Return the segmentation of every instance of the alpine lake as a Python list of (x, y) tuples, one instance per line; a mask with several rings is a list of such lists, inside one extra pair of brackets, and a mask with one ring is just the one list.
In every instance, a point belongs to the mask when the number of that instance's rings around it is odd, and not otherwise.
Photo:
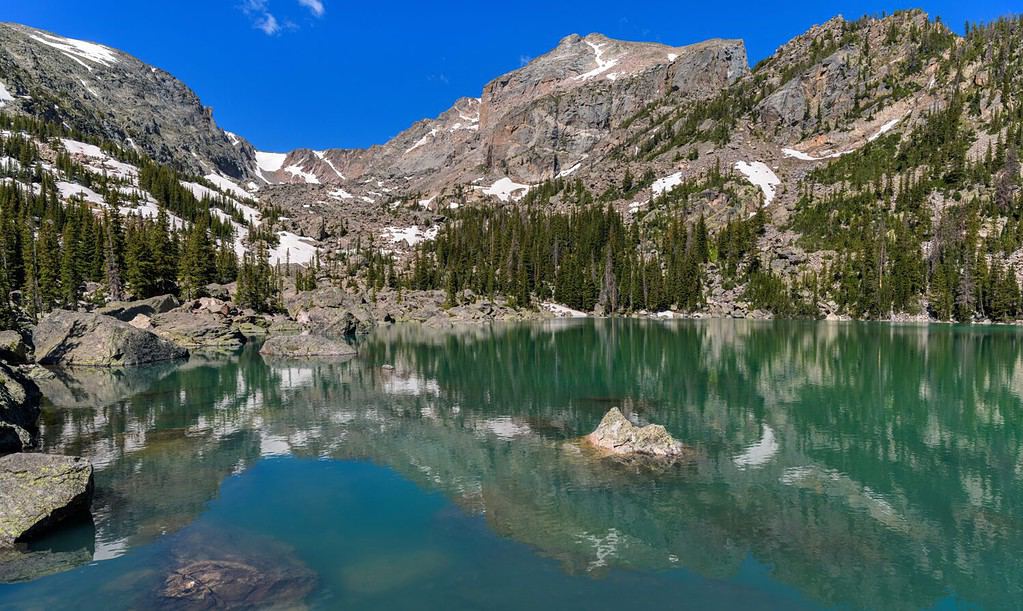
[[(226, 587), (231, 597), (213, 587), (203, 606), (336, 609), (588, 609), (1019, 608), (1023, 599), (1023, 331), (1012, 327), (803, 322), (585, 320), (431, 329), (407, 324), (383, 328), (359, 342), (360, 356), (349, 361), (265, 360), (253, 343), (237, 354), (195, 354), (186, 362), (123, 370), (63, 370), (44, 381), (42, 451), (85, 456), (97, 467), (93, 517), (32, 544), (29, 553), (0, 562), (0, 609), (188, 609), (196, 599), (174, 596), (200, 582)], [(579, 441), (614, 406), (639, 423), (660, 423), (692, 450), (682, 462), (631, 460), (600, 455)]]

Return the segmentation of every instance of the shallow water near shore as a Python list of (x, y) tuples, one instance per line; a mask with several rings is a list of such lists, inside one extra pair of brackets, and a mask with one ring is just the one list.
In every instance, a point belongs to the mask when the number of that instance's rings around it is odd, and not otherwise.
[[(175, 575), (195, 575), (206, 561), (269, 576), (273, 590), (244, 592), (246, 604), (370, 609), (669, 608), (1012, 608), (1023, 598), (1023, 458), (1023, 334), (1012, 328), (792, 322), (575, 320), (435, 330), (408, 325), (382, 329), (362, 342), (360, 358), (344, 362), (263, 360), (252, 345), (234, 356), (194, 356), (186, 363), (117, 372), (94, 370), (63, 372), (45, 383), (43, 451), (88, 456), (97, 467), (94, 518), (34, 544), (31, 562), (1, 562), (0, 609), (189, 608), (192, 598), (172, 596)], [(578, 442), (612, 406), (642, 422), (660, 423), (692, 448), (691, 458), (670, 465), (602, 458)]]

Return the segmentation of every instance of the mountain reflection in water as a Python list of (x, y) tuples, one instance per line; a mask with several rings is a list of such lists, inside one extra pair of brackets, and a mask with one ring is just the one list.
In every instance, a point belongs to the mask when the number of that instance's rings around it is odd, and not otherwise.
[[(406, 325), (380, 330), (360, 345), (360, 358), (346, 362), (263, 361), (251, 346), (235, 357), (194, 358), (184, 365), (121, 371), (62, 372), (41, 384), (49, 399), (43, 435), (45, 451), (88, 456), (97, 466), (94, 557), (115, 557), (187, 530), (219, 498), (224, 481), (273, 456), (371, 462), (446, 500), (500, 537), (530, 549), (537, 562), (555, 561), (563, 576), (583, 576), (613, 590), (618, 570), (658, 577), (680, 570), (717, 584), (760, 570), (759, 577), (809, 604), (916, 609), (954, 600), (996, 608), (1023, 599), (1023, 491), (1020, 486), (1023, 387), (1020, 334), (1013, 329), (770, 322), (573, 321), (558, 323), (431, 330)], [(665, 466), (600, 458), (575, 441), (590, 431), (612, 405), (644, 422), (658, 423), (697, 450), (689, 462)], [(372, 564), (337, 575), (337, 590), (365, 588)], [(342, 518), (323, 508), (323, 524)]]

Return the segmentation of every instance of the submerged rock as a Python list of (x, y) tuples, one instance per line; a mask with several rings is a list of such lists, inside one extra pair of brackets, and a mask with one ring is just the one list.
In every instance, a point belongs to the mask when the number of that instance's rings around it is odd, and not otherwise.
[(138, 329), (113, 317), (97, 314), (55, 310), (41, 320), (34, 330), (33, 338), (36, 346), (37, 362), (44, 365), (72, 365), (110, 367), (131, 366), (188, 357), (188, 352), (146, 330)]
[(17, 453), (0, 458), (0, 547), (6, 547), (44, 533), (66, 519), (88, 512), (94, 490), (93, 469), (90, 463), (82, 458), (55, 455), (28, 453)]
[(639, 427), (631, 423), (618, 408), (612, 408), (603, 418), (595, 431), (586, 437), (587, 441), (597, 447), (615, 454), (656, 456), (661, 457), (680, 457), (685, 451), (684, 445), (672, 437), (662, 425), (652, 425)]
[(38, 430), (37, 422), (40, 414), (39, 403), (41, 397), (39, 389), (34, 382), (0, 361), (0, 455), (20, 451), (32, 447)]
[(211, 533), (199, 530), (185, 535), (172, 551), (173, 563), (157, 588), (156, 601), (143, 601), (141, 606), (168, 609), (209, 609), (302, 608), (304, 599), (315, 589), (317, 582), (316, 574), (297, 558), (292, 550), (274, 540), (245, 533), (243, 542), (239, 541), (239, 533), (226, 536), (222, 533)]
[(321, 336), (313, 335), (282, 335), (269, 338), (261, 348), (260, 353), (265, 356), (296, 357), (345, 357), (357, 354), (356, 349), (347, 343)]

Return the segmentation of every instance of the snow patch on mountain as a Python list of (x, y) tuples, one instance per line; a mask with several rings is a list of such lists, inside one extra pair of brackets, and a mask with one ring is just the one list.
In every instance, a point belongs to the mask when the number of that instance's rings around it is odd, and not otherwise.
[(392, 227), (385, 227), (383, 234), (384, 238), (396, 244), (404, 241), (408, 246), (413, 247), (421, 242), (435, 239), (439, 231), (439, 227), (435, 226), (424, 230), (415, 225), (413, 226), (404, 228)]
[(780, 179), (775, 174), (767, 165), (759, 161), (755, 161), (750, 163), (743, 161), (737, 161), (734, 166), (736, 170), (743, 174), (750, 182), (761, 189), (764, 195), (764, 206), (769, 205), (773, 200), (775, 196), (775, 190), (781, 183)]
[(434, 128), (429, 131), (428, 133), (423, 136), (404, 152), (407, 154), (420, 147), (428, 143), (439, 131), (438, 129)]
[(110, 68), (120, 60), (114, 51), (104, 46), (98, 44), (41, 33), (40, 35), (31, 34), (30, 38), (45, 45), (57, 49), (66, 56), (85, 67), (91, 72), (93, 68), (86, 61)]
[(274, 173), (282, 169), (287, 158), (287, 153), (274, 153), (257, 151), (255, 154), (257, 167), (260, 172)]
[(326, 157), (326, 151), (314, 151), (314, 154), (322, 161), (342, 180), (347, 180), (345, 176), (335, 167), (331, 160)]
[(342, 200), (352, 199), (355, 197), (343, 189), (339, 189), (328, 192), (328, 197), (335, 199)]
[(3, 108), (7, 103), (16, 101), (14, 97), (7, 88), (3, 82), (0, 82), (0, 108)]
[(80, 198), (89, 203), (101, 205), (106, 205), (103, 197), (91, 189), (81, 185), (64, 181), (57, 181), (56, 184), (62, 200), (69, 200), (75, 198)]
[(798, 150), (791, 148), (783, 148), (782, 151), (785, 157), (793, 158), (804, 161), (819, 161), (827, 159), (836, 158), (853, 151), (843, 151), (835, 152), (818, 157), (813, 156)]
[(273, 265), (290, 263), (291, 264), (307, 265), (315, 260), (317, 252), (316, 246), (310, 243), (308, 239), (286, 231), (278, 231), (279, 244), (269, 251), (269, 263)]
[(877, 132), (868, 138), (867, 142), (872, 142), (893, 129), (901, 120), (901, 117), (889, 121), (882, 125)]
[(239, 198), (246, 199), (251, 198), (250, 194), (231, 180), (224, 176), (216, 173), (212, 173), (205, 176), (204, 178), (221, 190)]
[(319, 179), (312, 173), (308, 172), (298, 165), (293, 165), (283, 168), (285, 172), (297, 178), (301, 178), (306, 184), (320, 184)]
[(501, 202), (516, 201), (524, 197), (531, 187), (528, 185), (518, 183), (507, 177), (505, 177), (498, 180), (489, 187), (485, 188), (479, 187), (485, 195), (496, 196)]
[(596, 44), (589, 41), (584, 42), (593, 49), (597, 67), (583, 74), (573, 77), (573, 80), (580, 81), (586, 81), (596, 77), (606, 72), (618, 64), (618, 59), (605, 60), (603, 56), (606, 44)]
[(655, 196), (660, 195), (673, 189), (682, 183), (683, 173), (684, 172), (680, 171), (670, 175), (654, 181), (651, 188), (653, 193)]

